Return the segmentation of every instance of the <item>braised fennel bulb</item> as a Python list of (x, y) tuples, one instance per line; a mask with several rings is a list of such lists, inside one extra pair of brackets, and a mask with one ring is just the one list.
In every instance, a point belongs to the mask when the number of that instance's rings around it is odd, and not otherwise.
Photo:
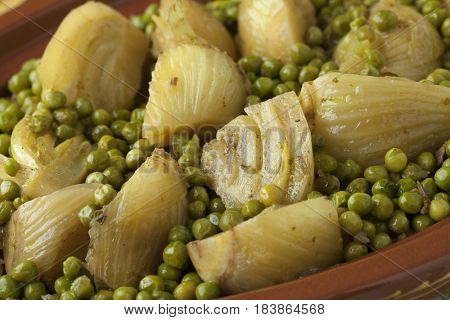
[(160, 4), (160, 15), (153, 18), (158, 28), (153, 32), (152, 37), (153, 44), (152, 48), (154, 56), (157, 57), (160, 53), (165, 51), (180, 44), (210, 44), (223, 51), (227, 52), (233, 59), (237, 59), (237, 51), (232, 37), (223, 24), (206, 9), (204, 5), (192, 0), (162, 0)]
[(395, 13), (398, 21), (395, 27), (382, 32), (368, 25), (364, 25), (358, 29), (350, 31), (339, 43), (334, 54), (334, 59), (339, 65), (341, 72), (359, 74), (365, 66), (365, 55), (367, 50), (375, 49), (379, 51), (384, 58), (384, 62), (380, 69), (381, 74), (400, 76), (415, 80), (422, 79), (439, 66), (439, 58), (444, 50), (444, 45), (439, 34), (431, 23), (413, 8), (398, 3), (393, 0), (383, 0), (372, 7), (370, 17), (374, 15), (381, 10), (389, 10)]
[(140, 87), (142, 68), (148, 53), (148, 40), (142, 32), (132, 25), (130, 21), (113, 9), (99, 2), (88, 2), (83, 5), (71, 11), (61, 23), (45, 51), (38, 69), (38, 74), (44, 90), (54, 90), (63, 92), (66, 96), (69, 105), (73, 104), (77, 97), (81, 97), (89, 100), (95, 108), (101, 108), (110, 109), (131, 107), (136, 93)]
[(300, 94), (301, 104), (309, 123), (314, 132), (322, 136), (325, 141), (325, 150), (339, 160), (353, 159), (365, 167), (370, 165), (384, 163), (384, 156), (387, 150), (393, 147), (401, 148), (412, 159), (424, 150), (436, 150), (450, 137), (450, 88), (443, 86), (421, 83), (399, 77), (374, 77), (348, 74), (330, 73), (304, 85)]
[(264, 102), (245, 108), (246, 115), (241, 115), (233, 120), (217, 132), (216, 139), (204, 145), (201, 161), (201, 167), (208, 177), (210, 187), (220, 196), (227, 207), (239, 208), (250, 200), (258, 198), (261, 188), (272, 183), (284, 193), (281, 203), (293, 203), (304, 199), (312, 187), (314, 176), (313, 155), (310, 130), (299, 103), (298, 97), (293, 91)]
[(161, 253), (167, 242), (167, 234), (172, 226), (185, 223), (187, 216), (187, 186), (182, 177), (177, 162), (161, 149), (157, 149), (144, 163), (123, 186), (121, 190), (110, 204), (105, 207), (102, 218), (92, 226), (89, 232), (91, 241), (86, 259), (88, 269), (94, 277), (97, 286), (115, 288), (122, 286), (136, 286), (141, 278), (147, 274), (154, 273), (161, 260)]
[[(84, 179), (87, 173), (84, 167), (84, 159), (91, 150), (91, 144), (81, 136), (76, 136), (56, 145), (57, 138), (53, 130), (41, 135), (33, 133), (27, 124), (30, 120), (30, 116), (25, 116), (15, 127), (11, 136), (11, 145), (10, 150), (12, 157), (20, 164), (20, 169), (14, 177), (7, 175), (2, 166), (0, 169), (0, 178), (12, 180), (21, 186), (23, 193), (32, 198), (43, 196), (51, 193), (67, 186), (81, 183)], [(5, 163), (6, 157), (0, 156), (0, 163)]]
[(239, 7), (238, 24), (238, 32), (239, 44), (242, 55), (255, 55), (263, 57), (277, 58), (284, 62), (291, 61), (290, 50), (292, 45), (298, 42), (303, 42), (307, 30), (315, 21), (314, 7), (309, 0), (242, 0)]
[(209, 238), (192, 242), (187, 245), (190, 258), (196, 270), (204, 281), (216, 281), (227, 295), (261, 288), (296, 279), (300, 276), (309, 274), (333, 265), (341, 261), (343, 242), (339, 225), (337, 212), (332, 202), (323, 198), (319, 198), (281, 207), (268, 208), (256, 217), (238, 225), (232, 229)]
[(83, 226), (78, 217), (79, 211), (85, 206), (94, 202), (94, 192), (99, 184), (81, 184), (64, 188), (46, 196), (40, 197), (22, 204), (12, 216), (6, 227), (4, 243), (4, 251), (5, 265), (8, 272), (21, 261), (28, 259), (36, 263), (40, 271), (40, 278), (51, 286), (57, 277), (62, 275), (61, 263), (69, 256), (76, 256), (84, 260), (89, 242), (88, 229)]
[(153, 71), (149, 91), (149, 98), (143, 125), (143, 137), (148, 139), (152, 145), (164, 146), (168, 144), (172, 135), (178, 131), (200, 129), (205, 126), (210, 126), (214, 127), (222, 125), (242, 113), (247, 95), (247, 87), (245, 78), (233, 60), (225, 53), (210, 47), (201, 45), (182, 45), (170, 49), (161, 54)]

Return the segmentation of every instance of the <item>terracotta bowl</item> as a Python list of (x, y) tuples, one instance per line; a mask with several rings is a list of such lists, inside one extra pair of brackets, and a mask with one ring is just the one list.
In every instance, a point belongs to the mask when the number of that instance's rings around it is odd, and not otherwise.
[[(228, 297), (230, 299), (381, 299), (385, 298), (406, 299), (443, 298), (450, 293), (450, 219), (446, 219), (423, 232), (409, 237), (379, 252), (370, 254), (353, 262), (336, 266), (324, 271), (290, 282), (259, 290)], [(41, 56), (43, 51), (53, 32), (70, 9), (84, 2), (80, 0), (42, 0), (26, 2), (14, 10), (0, 17), (0, 95), (7, 95), (6, 84), (10, 76), (19, 70), (22, 63), (28, 59)], [(105, 2), (127, 15), (141, 12), (152, 0), (106, 0)]]

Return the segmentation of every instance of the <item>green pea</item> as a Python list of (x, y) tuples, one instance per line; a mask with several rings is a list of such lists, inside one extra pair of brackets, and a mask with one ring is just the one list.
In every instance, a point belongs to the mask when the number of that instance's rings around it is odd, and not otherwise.
[(435, 170), (436, 168), (437, 163), (435, 158), (433, 154), (430, 152), (422, 152), (416, 159), (416, 163), (420, 165), (424, 170), (430, 171), (430, 172)]
[(19, 119), (16, 115), (9, 112), (2, 112), (4, 113), (0, 113), (0, 130), (4, 133), (11, 133), (15, 126), (19, 120)]
[(295, 43), (291, 48), (291, 53), (292, 61), (297, 65), (302, 65), (306, 64), (311, 60), (312, 56), (311, 49), (308, 45), (301, 43)]
[(324, 152), (317, 152), (314, 156), (314, 161), (316, 172), (331, 173), (332, 173), (336, 170), (338, 165), (337, 160), (333, 157)]
[(263, 62), (261, 58), (256, 56), (247, 56), (242, 58), (241, 58), (238, 63), (241, 68), (245, 71), (248, 72), (252, 72), (259, 73), (260, 71), (261, 66)]
[(84, 226), (89, 227), (92, 220), (96, 217), (96, 212), (97, 214), (98, 207), (94, 205), (87, 205), (81, 209), (78, 215), (79, 218), (81, 222)]
[(116, 140), (118, 147), (119, 151), (120, 151), (124, 154), (128, 153), (128, 152), (130, 149), (126, 141), (122, 139), (116, 139)]
[(281, 61), (277, 59), (267, 59), (262, 63), (261, 68), (261, 75), (267, 77), (272, 78), (277, 78), (283, 65)]
[(113, 121), (114, 120), (113, 117), (107, 110), (103, 109), (97, 109), (95, 110), (94, 110), (91, 116), (94, 125), (104, 125), (109, 126)]
[(110, 128), (104, 125), (95, 126), (91, 133), (91, 138), (92, 136), (93, 141), (97, 143), (104, 135), (111, 135), (113, 134)]
[(447, 194), (443, 192), (442, 192), (435, 194), (433, 198), (433, 200), (437, 200), (441, 199), (446, 201), (449, 202), (450, 200), (450, 196)]
[(73, 281), (71, 285), (71, 291), (77, 298), (78, 299), (89, 299), (93, 296), (95, 292), (94, 287), (91, 281), (86, 275), (82, 275), (73, 280)]
[(142, 124), (138, 122), (127, 122), (123, 127), (122, 131), (122, 135), (126, 140), (130, 144), (135, 142), (141, 137), (142, 129)]
[(134, 170), (138, 168), (141, 164), (145, 162), (146, 157), (143, 151), (138, 149), (132, 149), (127, 153), (125, 161), (127, 166), (130, 170)]
[(311, 46), (317, 46), (322, 44), (324, 40), (324, 37), (322, 31), (319, 27), (315, 26), (311, 26), (308, 30), (306, 34), (306, 43)]
[(206, 213), (206, 206), (204, 202), (198, 200), (188, 204), (188, 212), (190, 217), (194, 219), (198, 219), (204, 217)]
[(221, 217), (219, 222), (219, 226), (222, 231), (226, 231), (231, 229), (244, 221), (240, 211), (233, 209), (228, 209), (226, 210), (225, 210)]
[(19, 106), (23, 106), (25, 98), (32, 96), (32, 93), (30, 89), (24, 89), (18, 93), (16, 97), (16, 101)]
[(370, 21), (373, 26), (380, 31), (384, 31), (382, 32), (388, 31), (396, 26), (398, 21), (397, 15), (393, 11), (389, 10), (380, 10), (373, 15), (371, 16)]
[(246, 101), (246, 105), (249, 106), (253, 105), (258, 104), (262, 101), (261, 100), (258, 96), (254, 95), (249, 95), (248, 97), (247, 95)]
[(104, 176), (102, 172), (94, 172), (90, 174), (89, 174), (86, 179), (85, 182), (88, 183), (97, 183), (104, 184), (108, 183), (108, 181), (106, 177)]
[(429, 215), (434, 221), (438, 221), (442, 220), (450, 215), (450, 206), (448, 201), (441, 199), (437, 200), (432, 200), (430, 206), (429, 211)]
[(343, 213), (342, 213), (339, 218), (339, 222), (341, 226), (344, 230), (345, 231), (350, 234), (355, 235), (361, 231), (363, 226), (363, 224), (362, 220), (358, 214), (356, 212), (352, 211), (347, 211)]
[(319, 74), (319, 70), (317, 67), (309, 65), (305, 65), (301, 70), (299, 74), (298, 81), (298, 82), (302, 84), (306, 82), (311, 81), (317, 78)]
[(113, 297), (114, 300), (135, 300), (138, 293), (137, 289), (133, 287), (129, 287), (123, 286), (125, 287), (120, 287), (114, 290)]
[(434, 223), (433, 219), (431, 219), (428, 215), (424, 215), (420, 214), (415, 216), (412, 221), (412, 227), (415, 232), (419, 232), (424, 230), (429, 227)]
[(346, 189), (348, 192), (352, 193), (352, 194), (357, 192), (364, 193), (369, 193), (370, 188), (369, 183), (365, 178), (355, 178), (357, 179), (353, 179), (348, 185)]
[(54, 289), (57, 294), (61, 294), (66, 291), (69, 291), (71, 286), (71, 282), (70, 280), (63, 276), (57, 278), (54, 283)]
[(141, 279), (139, 283), (139, 290), (143, 291), (144, 290), (151, 294), (153, 291), (158, 290), (164, 290), (164, 283), (163, 279), (159, 276), (153, 275), (148, 275)]
[(209, 206), (210, 204), (210, 200), (207, 189), (204, 187), (199, 186), (195, 186), (195, 187), (190, 189), (188, 193), (188, 200), (191, 202), (198, 201), (202, 201), (205, 205)]
[(95, 300), (113, 300), (113, 291), (109, 290), (100, 290), (90, 299)]
[(38, 281), (33, 281), (25, 286), (24, 291), (24, 299), (27, 300), (42, 300), (42, 296), (46, 295), (47, 291), (45, 286), (42, 282)]
[(53, 116), (56, 121), (60, 124), (66, 124), (72, 126), (76, 125), (76, 123), (78, 119), (78, 115), (76, 111), (74, 109), (70, 108), (60, 108), (53, 111)]
[[(336, 176), (332, 175), (325, 175), (316, 179), (314, 183), (315, 189), (325, 195), (330, 195), (340, 190), (340, 182), (338, 178)], [(351, 191), (347, 190), (347, 191), (351, 193)]]
[(163, 263), (158, 267), (157, 272), (158, 276), (164, 280), (166, 280), (179, 281), (182, 275), (181, 271), (177, 268), (168, 265), (164, 263)]
[(122, 137), (122, 131), (124, 127), (128, 122), (123, 120), (115, 120), (111, 125), (111, 130), (114, 136), (120, 138)]
[(420, 181), (424, 179), (429, 175), (429, 171), (423, 169), (422, 167), (415, 163), (409, 163), (406, 167), (402, 172), (402, 177), (404, 178), (408, 178), (408, 177), (414, 180), (415, 181)]
[(197, 300), (210, 300), (219, 298), (221, 293), (218, 284), (214, 282), (211, 282), (207, 281), (209, 282), (204, 282), (200, 284), (196, 287), (196, 296)]
[(259, 200), (267, 207), (268, 207), (275, 204), (279, 204), (283, 202), (284, 198), (284, 191), (280, 188), (274, 184), (271, 183), (264, 186), (260, 189), (259, 196)]
[(11, 201), (15, 199), (16, 197), (20, 196), (20, 188), (15, 182), (8, 180), (3, 180), (0, 184), (0, 201), (2, 201), (6, 200)]
[(70, 291), (67, 291), (63, 292), (60, 296), (60, 300), (77, 300), (77, 299), (74, 293)]
[(424, 190), (428, 197), (432, 197), (438, 192), (438, 188), (433, 178), (427, 178), (421, 182), (421, 184)]
[(360, 74), (366, 76), (371, 76), (376, 77), (380, 76), (380, 73), (378, 69), (371, 65), (368, 65), (366, 64), (361, 71)]
[(312, 133), (311, 137), (312, 143), (314, 150), (319, 150), (324, 147), (325, 143), (325, 140), (320, 134), (316, 133)]
[(450, 139), (446, 142), (445, 147), (445, 149), (447, 157), (449, 157), (450, 159)]
[(209, 212), (215, 212), (222, 213), (226, 210), (225, 206), (220, 198), (212, 198), (209, 204)]
[(38, 269), (35, 263), (30, 260), (24, 260), (15, 266), (12, 270), (11, 275), (16, 281), (20, 282), (27, 283), (32, 281), (38, 277)]
[(443, 22), (441, 26), (441, 32), (442, 36), (446, 38), (450, 38), (450, 18), (446, 18)]
[[(366, 25), (367, 22), (366, 17), (362, 16), (360, 17), (358, 17), (354, 18), (350, 24), (350, 29), (353, 30), (358, 31), (359, 28)], [(362, 39), (365, 40), (367, 39)]]
[(3, 166), (4, 171), (10, 176), (12, 176), (12, 177), (16, 175), (20, 168), (20, 166), (14, 158), (7, 158)]
[(291, 91), (293, 91), (297, 93), (300, 91), (301, 87), (299, 83), (295, 81), (289, 81), (284, 83), (287, 88)]
[(145, 105), (142, 107), (134, 109), (131, 113), (131, 122), (138, 123), (142, 124), (142, 123), (144, 120), (144, 118), (146, 111)]
[(249, 219), (254, 217), (264, 210), (264, 206), (260, 201), (256, 200), (249, 200), (241, 209), (241, 213), (243, 218), (245, 219)]
[(220, 222), (220, 220), (222, 216), (222, 214), (217, 212), (214, 212), (205, 217), (215, 226), (218, 227)]
[(290, 91), (290, 89), (284, 84), (277, 84), (273, 90), (273, 96), (277, 96), (281, 95)]
[(406, 215), (403, 211), (399, 210), (395, 210), (394, 214), (390, 220), (388, 222), (388, 227), (390, 231), (396, 234), (400, 234), (405, 233), (409, 230), (410, 224), (408, 219)]
[(27, 196), (25, 195), (21, 195), (23, 196), (18, 197), (13, 200), (13, 205), (15, 209), (17, 209), (23, 204), (29, 201), (31, 199)]
[(330, 25), (333, 32), (335, 34), (341, 37), (345, 35), (350, 29), (350, 25), (351, 19), (348, 15), (344, 14), (342, 14), (337, 16), (332, 20)]
[(29, 88), (30, 84), (28, 77), (28, 74), (24, 72), (19, 72), (11, 77), (8, 82), (8, 88), (11, 93), (16, 94), (25, 89)]
[(178, 300), (194, 300), (196, 297), (196, 285), (194, 282), (190, 282), (186, 281), (188, 282), (183, 282), (178, 285), (175, 289), (173, 293), (174, 297)]
[[(164, 280), (165, 290), (165, 291), (173, 294), (173, 292), (178, 285), (178, 282), (171, 280)], [(152, 296), (153, 298), (153, 295)]]
[(299, 71), (297, 67), (293, 64), (292, 63), (288, 63), (282, 67), (279, 74), (280, 80), (284, 83), (290, 81), (295, 81), (298, 79)]
[(253, 85), (253, 90), (254, 94), (261, 98), (265, 98), (269, 96), (272, 92), (275, 86), (275, 82), (271, 78), (265, 77), (261, 77), (257, 79), (256, 80)]
[(346, 207), (347, 206), (347, 202), (351, 194), (346, 191), (339, 191), (335, 193), (334, 192), (331, 196), (331, 199), (333, 202), (336, 208), (342, 207)]
[(199, 168), (193, 167), (186, 167), (184, 171), (186, 178), (191, 187), (192, 186), (201, 186), (206, 184), (207, 182), (207, 177)]
[(117, 193), (111, 185), (107, 184), (105, 184), (95, 190), (94, 195), (95, 203), (100, 207), (104, 206), (108, 204), (113, 200)]
[(310, 66), (316, 67), (320, 71), (322, 65), (323, 65), (324, 62), (325, 61), (320, 58), (315, 58), (311, 60), (308, 64)]
[[(152, 294), (146, 291), (141, 291), (137, 293), (135, 300), (153, 300), (153, 298)], [(131, 300), (130, 298), (129, 300)]]
[(447, 159), (442, 163), (442, 167), (445, 168), (450, 168), (450, 158), (448, 159)]
[(399, 180), (398, 185), (398, 189), (397, 196), (399, 196), (405, 192), (411, 191), (417, 187), (417, 183), (412, 179), (408, 177), (409, 178), (403, 178)]
[(439, 29), (442, 24), (447, 16), (448, 15), (447, 10), (446, 8), (439, 8), (430, 13), (426, 15), (426, 17), (435, 27)]
[(114, 120), (122, 120), (129, 121), (131, 117), (131, 114), (129, 110), (125, 109), (116, 109), (112, 111), (112, 116)]
[(180, 241), (176, 241), (174, 242), (170, 242), (166, 247), (163, 252), (163, 257), (164, 263), (176, 268), (180, 269), (184, 269), (187, 265), (189, 261), (189, 257), (187, 252), (186, 245)]
[(109, 183), (114, 189), (119, 190), (125, 181), (124, 177), (122, 175), (122, 170), (116, 166), (112, 166), (107, 168), (103, 171), (103, 174), (106, 178)]
[(364, 172), (364, 176), (370, 183), (374, 183), (379, 180), (388, 178), (388, 173), (386, 169), (382, 166), (371, 166), (367, 168), (366, 168)]
[(152, 295), (152, 297), (156, 300), (175, 300), (174, 295), (166, 291), (156, 290), (155, 290)]
[(362, 232), (371, 240), (375, 237), (377, 230), (375, 224), (367, 220), (363, 220), (363, 225)]
[(88, 100), (85, 99), (80, 97), (76, 99), (74, 107), (81, 119), (82, 118), (87, 117), (91, 115), (93, 111), (93, 108), (91, 104)]
[(0, 225), (4, 224), (4, 223), (8, 222), (12, 214), (15, 210), (15, 208), (12, 202), (10, 201), (5, 200), (0, 202)]
[(4, 300), (9, 299), (18, 299), (20, 296), (20, 288), (18, 283), (11, 276), (7, 275), (2, 275), (4, 276), (0, 276), (0, 299)]
[(369, 252), (367, 246), (361, 243), (354, 241), (352, 241), (345, 246), (344, 251), (345, 261), (350, 261), (356, 259), (365, 255)]
[(327, 61), (329, 62), (325, 62), (321, 67), (320, 75), (323, 75), (332, 72), (337, 71), (339, 70), (339, 66), (333, 61)]
[(357, 192), (355, 193), (354, 193), (349, 197), (347, 205), (349, 210), (353, 211), (357, 213), (361, 216), (364, 216), (368, 214), (372, 211), (373, 205), (372, 199), (369, 194)]
[(183, 276), (181, 282), (193, 282), (197, 285), (198, 285), (203, 282), (201, 278), (200, 277), (197, 272), (190, 272)]
[(436, 172), (434, 176), (435, 183), (436, 183), (438, 187), (445, 191), (450, 191), (450, 167), (443, 167), (436, 171)]
[(108, 151), (112, 149), (117, 149), (118, 147), (117, 139), (110, 135), (105, 135), (101, 137), (97, 144), (98, 144), (98, 148), (103, 150)]
[(317, 191), (312, 191), (307, 194), (307, 198), (308, 200), (313, 199), (324, 197), (325, 196), (321, 193)]
[(63, 107), (66, 103), (66, 97), (64, 93), (57, 91), (56, 91), (49, 90), (42, 93), (42, 101), (45, 107), (49, 109), (57, 109)]
[(375, 182), (372, 187), (372, 194), (383, 194), (390, 198), (394, 197), (397, 191), (397, 188), (395, 184), (388, 179), (384, 178), (386, 179), (381, 179)]
[(180, 241), (186, 244), (193, 240), (193, 237), (191, 232), (186, 226), (180, 225), (176, 225), (170, 229), (168, 238), (169, 242), (176, 241)]
[(68, 258), (63, 262), (63, 273), (66, 278), (70, 280), (77, 278), (80, 274), (83, 268), (82, 263), (78, 258), (72, 256)]
[(391, 172), (398, 173), (402, 171), (406, 166), (408, 161), (408, 157), (407, 156), (401, 149), (397, 148), (391, 148), (385, 155), (385, 165), (387, 169)]
[(10, 135), (6, 134), (0, 134), (0, 154), (5, 155), (3, 156), (8, 156), (9, 152), (10, 143), (11, 139)]
[(371, 242), (375, 250), (380, 250), (385, 247), (391, 244), (392, 243), (392, 239), (390, 237), (387, 233), (378, 233), (373, 239)]
[(372, 215), (376, 218), (381, 221), (383, 221), (387, 220), (391, 218), (394, 212), (394, 205), (391, 199), (388, 197), (382, 194), (376, 194), (372, 196), (372, 197), (373, 204)]
[(90, 152), (86, 158), (85, 163), (85, 167), (90, 170), (94, 171), (98, 170), (101, 171), (105, 169), (109, 166), (109, 157), (106, 151), (102, 150), (95, 150), (91, 152)]
[(215, 225), (211, 223), (208, 219), (204, 218), (202, 218), (195, 221), (192, 226), (192, 233), (194, 236), (196, 240), (201, 240), (212, 236), (217, 233), (217, 230)]
[(401, 210), (405, 211), (406, 213), (413, 214), (418, 214), (422, 207), (423, 207), (424, 201), (423, 197), (418, 193), (416, 192), (404, 192), (398, 199), (398, 204)]
[(247, 72), (246, 75), (247, 79), (252, 83), (253, 83), (257, 80), (259, 76), (254, 72)]
[(74, 128), (69, 125), (65, 124), (62, 124), (57, 127), (56, 132), (57, 137), (62, 141), (68, 140), (76, 135)]

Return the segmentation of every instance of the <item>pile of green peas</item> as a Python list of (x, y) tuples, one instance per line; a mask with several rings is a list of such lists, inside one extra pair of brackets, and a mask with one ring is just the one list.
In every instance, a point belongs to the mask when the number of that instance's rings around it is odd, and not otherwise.
[(138, 15), (131, 16), (130, 20), (134, 26), (143, 31), (148, 36), (150, 36), (156, 29), (156, 24), (154, 21), (154, 16), (158, 16), (159, 14), (159, 5), (154, 3), (152, 4), (151, 4), (146, 8), (142, 14)]
[(450, 139), (444, 146), (446, 156), (442, 160), (430, 152), (421, 152), (413, 162), (409, 162), (406, 154), (398, 148), (392, 148), (385, 155), (385, 165), (376, 165), (368, 167), (363, 170), (359, 164), (352, 160), (340, 162), (322, 150), (323, 140), (315, 136), (315, 153), (314, 157), (316, 174), (315, 190), (308, 195), (309, 199), (327, 195), (341, 211), (339, 218), (339, 222), (346, 236), (346, 243), (344, 251), (346, 261), (352, 260), (373, 251), (381, 249), (389, 245), (394, 241), (405, 237), (413, 233), (424, 230), (436, 222), (443, 220), (450, 215), (449, 195), (450, 191)]
[(30, 200), (27, 196), (21, 194), (21, 190), (20, 186), (13, 181), (9, 180), (2, 180), (0, 183), (0, 227), (8, 222), (12, 214), (18, 209), (20, 205)]
[(235, 35), (237, 32), (237, 27), (238, 11), (239, 5), (241, 1), (239, 0), (213, 0), (207, 2), (206, 7), (215, 17), (221, 21), (230, 32), (231, 34)]

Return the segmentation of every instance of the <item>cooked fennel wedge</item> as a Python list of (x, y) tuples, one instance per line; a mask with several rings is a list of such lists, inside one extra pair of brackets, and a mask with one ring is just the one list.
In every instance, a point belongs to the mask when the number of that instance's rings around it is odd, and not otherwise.
[(201, 161), (201, 167), (208, 177), (210, 186), (222, 199), (227, 208), (239, 208), (251, 199), (257, 199), (261, 188), (269, 184), (274, 184), (284, 192), (282, 203), (288, 204), (303, 200), (312, 187), (314, 175), (312, 146), (310, 130), (301, 109), (298, 98), (294, 92), (290, 92), (259, 104), (251, 106), (245, 109), (246, 115), (237, 117), (217, 132), (216, 139), (204, 145)]
[(238, 26), (238, 36), (240, 48), (242, 55), (255, 55), (265, 57), (277, 58), (285, 62), (290, 61), (290, 49), (292, 45), (298, 42), (303, 42), (304, 37), (307, 30), (315, 22), (314, 8), (309, 0), (242, 0), (239, 7)]
[(332, 202), (323, 198), (319, 198), (281, 207), (268, 208), (259, 215), (239, 225), (228, 231), (206, 239), (189, 243), (187, 247), (192, 263), (203, 280), (217, 282), (225, 293), (232, 294), (261, 288), (292, 280), (333, 265), (341, 261), (343, 242), (339, 225), (337, 212)]
[(167, 242), (167, 235), (171, 227), (178, 224), (183, 224), (187, 218), (187, 187), (182, 177), (177, 162), (162, 150), (158, 148), (134, 174), (125, 184), (122, 189), (110, 204), (104, 209), (103, 216), (89, 231), (91, 241), (86, 259), (88, 269), (94, 277), (96, 284), (100, 287), (106, 286), (112, 288), (124, 286), (136, 286), (142, 277), (156, 271), (156, 268), (161, 261), (161, 253)]
[(41, 273), (41, 279), (50, 285), (58, 277), (62, 275), (61, 263), (69, 256), (76, 256), (84, 260), (89, 242), (88, 230), (80, 222), (78, 215), (80, 209), (94, 201), (94, 192), (99, 184), (81, 184), (64, 188), (46, 196), (40, 197), (25, 203), (14, 213), (6, 226), (4, 244), (4, 253), (6, 269), (9, 273), (14, 266), (23, 260), (29, 259), (36, 263)]
[(69, 106), (79, 97), (87, 99), (97, 108), (113, 109), (118, 108), (130, 108), (140, 85), (142, 68), (148, 53), (148, 41), (144, 34), (136, 28), (121, 14), (108, 6), (99, 2), (87, 2), (87, 3), (71, 11), (61, 23), (45, 51), (38, 69), (39, 78), (44, 90), (54, 90), (63, 92), (66, 96)]
[[(21, 165), (18, 173), (13, 177), (8, 176), (1, 165), (0, 170), (0, 178), (12, 180), (20, 185), (23, 193), (32, 198), (38, 197), (50, 194), (62, 188), (82, 182), (87, 173), (84, 167), (84, 160), (91, 149), (91, 144), (81, 136), (76, 136), (56, 145), (56, 135), (50, 131), (42, 135), (38, 135), (32, 132), (27, 124), (30, 120), (30, 116), (25, 116), (15, 127), (11, 136), (11, 156)], [(7, 159), (2, 156), (0, 162), (3, 163)]]
[(384, 32), (377, 31), (375, 28), (371, 28), (373, 37), (372, 40), (359, 40), (359, 30), (350, 31), (340, 42), (337, 47), (334, 54), (334, 60), (339, 64), (341, 73), (354, 73), (359, 74), (364, 67), (364, 50), (368, 48), (377, 48), (384, 57), (384, 63), (380, 70), (382, 74), (395, 75), (408, 78), (414, 80), (419, 80), (423, 79), (430, 73), (439, 66), (439, 58), (444, 51), (444, 45), (439, 34), (430, 22), (414, 9), (409, 6), (402, 5), (393, 0), (382, 0), (371, 8), (371, 16), (382, 10), (389, 10), (395, 13), (398, 18), (397, 26), (391, 30)]
[(421, 83), (399, 77), (374, 77), (349, 74), (332, 73), (320, 77), (314, 81), (304, 84), (300, 94), (301, 104), (309, 123), (314, 132), (320, 134), (325, 140), (325, 150), (339, 160), (353, 159), (365, 167), (371, 165), (384, 163), (384, 156), (387, 150), (393, 147), (401, 148), (412, 159), (424, 150), (437, 150), (448, 138), (450, 134), (450, 88), (434, 85)]
[(207, 46), (191, 45), (180, 45), (165, 52), (159, 57), (152, 75), (149, 91), (150, 98), (146, 107), (143, 128), (143, 137), (148, 139), (152, 145), (164, 146), (168, 144), (171, 136), (178, 131), (201, 129), (206, 126), (211, 127), (220, 126), (242, 113), (247, 95), (246, 80), (233, 60), (225, 53)]
[(237, 59), (237, 50), (231, 35), (219, 20), (215, 17), (201, 4), (192, 0), (162, 0), (160, 4), (160, 15), (153, 18), (158, 27), (152, 35), (152, 50), (155, 57), (168, 49), (176, 46), (180, 44), (210, 44), (223, 51), (227, 52), (233, 59)]

